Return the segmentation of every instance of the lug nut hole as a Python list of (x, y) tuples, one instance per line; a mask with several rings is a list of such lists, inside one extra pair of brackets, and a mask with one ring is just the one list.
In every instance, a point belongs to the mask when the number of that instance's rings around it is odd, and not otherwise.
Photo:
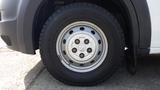
[(76, 39), (75, 42), (76, 44), (80, 44), (80, 40), (78, 39)]
[(85, 39), (84, 42), (85, 44), (89, 44), (90, 41), (87, 39)]
[(72, 50), (73, 53), (76, 53), (77, 51), (76, 47), (75, 49), (74, 47)]
[(79, 56), (80, 58), (84, 58), (85, 56), (82, 52)]
[(87, 51), (89, 53), (93, 52), (92, 51), (92, 48), (88, 48)]

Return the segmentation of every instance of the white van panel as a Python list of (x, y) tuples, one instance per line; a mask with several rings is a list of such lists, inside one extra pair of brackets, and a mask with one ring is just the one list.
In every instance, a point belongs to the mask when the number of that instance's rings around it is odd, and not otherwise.
[(153, 54), (160, 53), (160, 0), (147, 0), (150, 12), (152, 28), (151, 41), (150, 55), (151, 54)]

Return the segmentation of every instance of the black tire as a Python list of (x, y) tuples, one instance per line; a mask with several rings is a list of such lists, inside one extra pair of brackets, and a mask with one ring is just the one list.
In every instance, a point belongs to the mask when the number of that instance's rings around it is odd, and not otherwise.
[[(74, 3), (76, 4), (71, 4), (63, 7), (54, 13), (48, 20), (44, 26), (40, 36), (40, 49), (41, 57), (47, 69), (53, 76), (54, 77), (65, 84), (83, 86), (89, 86), (98, 84), (104, 81), (110, 77), (118, 67), (120, 62), (123, 58), (124, 52), (124, 39), (123, 35), (122, 30), (119, 23), (117, 21), (109, 12), (102, 8), (98, 6), (92, 4), (84, 3)], [(86, 21), (91, 22), (97, 25), (102, 29), (106, 36), (108, 40), (109, 48), (107, 56), (103, 64), (96, 69), (90, 72), (82, 73), (80, 73), (74, 72), (66, 68), (61, 62), (58, 57), (56, 53), (56, 41), (59, 34), (64, 27), (71, 23), (75, 22), (77, 21)]]

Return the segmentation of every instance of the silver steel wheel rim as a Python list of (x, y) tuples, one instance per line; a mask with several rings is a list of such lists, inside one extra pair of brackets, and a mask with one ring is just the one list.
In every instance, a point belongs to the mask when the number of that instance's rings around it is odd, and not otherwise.
[(63, 29), (59, 35), (57, 40), (56, 47), (57, 54), (63, 65), (70, 70), (81, 73), (88, 72), (92, 71), (98, 68), (104, 61), (107, 55), (108, 51), (108, 42), (106, 37), (102, 30), (96, 25), (92, 23), (85, 21), (79, 21), (70, 24)]

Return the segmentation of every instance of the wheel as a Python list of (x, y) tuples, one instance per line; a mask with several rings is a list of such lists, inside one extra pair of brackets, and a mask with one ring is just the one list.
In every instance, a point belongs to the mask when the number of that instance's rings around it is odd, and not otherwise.
[(109, 12), (102, 8), (98, 6), (92, 4), (82, 3), (76, 3), (69, 5), (65, 6), (58, 10), (49, 18), (44, 27), (41, 33), (40, 40), (40, 49), (41, 57), (48, 71), (57, 79), (62, 82), (70, 85), (87, 86), (99, 84), (105, 80), (110, 77), (117, 68), (120, 62), (123, 58), (124, 50), (124, 39), (122, 31), (120, 25), (114, 17)]

